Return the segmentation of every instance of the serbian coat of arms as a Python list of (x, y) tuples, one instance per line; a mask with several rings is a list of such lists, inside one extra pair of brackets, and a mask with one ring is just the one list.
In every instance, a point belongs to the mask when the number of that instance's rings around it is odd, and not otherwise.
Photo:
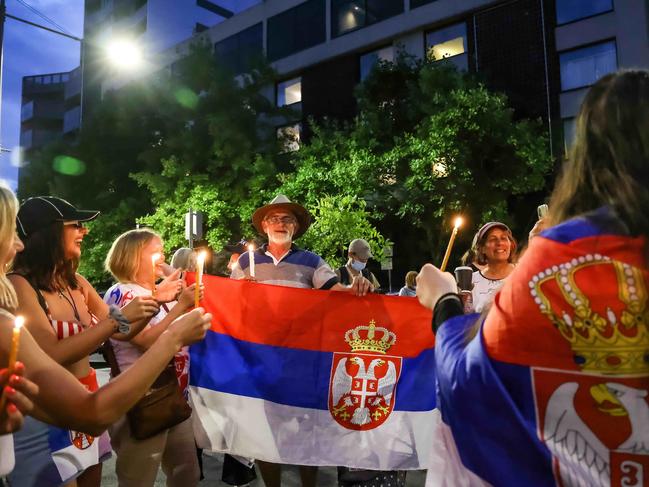
[[(529, 285), (531, 294), (542, 313), (547, 316), (572, 349), (573, 360), (580, 370), (573, 371), (533, 368), (532, 372), (539, 429), (538, 434), (552, 454), (555, 476), (563, 487), (582, 485), (599, 486), (649, 487), (649, 354), (649, 322), (648, 295), (642, 271), (632, 266), (601, 255), (587, 255), (545, 270), (533, 277)], [(606, 309), (596, 309), (598, 302), (589, 298), (591, 286), (601, 286), (604, 282), (617, 284), (619, 303), (607, 303)]]
[(348, 429), (363, 431), (374, 429), (385, 422), (393, 409), (396, 397), (396, 387), (401, 370), (402, 358), (386, 355), (387, 350), (396, 342), (396, 334), (383, 327), (377, 327), (373, 320), (368, 326), (363, 325), (347, 331), (344, 338), (351, 348), (351, 353), (335, 352), (333, 358), (330, 383), (328, 404), (331, 415), (340, 425)]

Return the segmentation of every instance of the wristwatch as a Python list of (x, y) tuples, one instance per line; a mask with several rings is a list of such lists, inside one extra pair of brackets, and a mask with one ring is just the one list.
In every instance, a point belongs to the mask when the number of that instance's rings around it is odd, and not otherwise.
[(114, 330), (126, 335), (126, 334), (130, 333), (131, 328), (131, 324), (127, 318), (123, 314), (118, 306), (114, 305), (109, 305), (109, 317), (114, 320), (118, 324)]

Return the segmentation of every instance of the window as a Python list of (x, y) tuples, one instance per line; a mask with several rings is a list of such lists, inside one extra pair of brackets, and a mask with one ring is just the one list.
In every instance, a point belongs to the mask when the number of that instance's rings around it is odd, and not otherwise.
[(613, 5), (612, 0), (556, 0), (556, 6), (557, 24), (562, 24), (585, 18), (613, 10)]
[(410, 7), (411, 9), (430, 3), (437, 0), (410, 0)]
[(404, 10), (403, 0), (332, 0), (331, 6), (332, 28), (332, 37), (336, 37), (345, 33), (373, 24), (402, 13)]
[(394, 46), (388, 46), (365, 54), (360, 56), (360, 80), (362, 81), (367, 78), (375, 65), (380, 61), (394, 62)]
[(301, 78), (295, 78), (277, 84), (277, 93), (276, 102), (278, 107), (301, 102), (302, 98), (301, 91)]
[(299, 150), (300, 144), (301, 124), (297, 122), (297, 124), (281, 127), (277, 129), (277, 138), (280, 144), (280, 150), (282, 153), (293, 152)]
[(316, 45), (325, 42), (326, 33), (325, 18), (325, 0), (308, 0), (300, 5), (269, 18), (267, 22), (267, 53), (270, 61), (274, 61)]
[(217, 62), (229, 68), (235, 74), (240, 74), (251, 70), (255, 62), (263, 56), (263, 35), (262, 24), (258, 23), (236, 34), (214, 44), (214, 51)]
[(462, 23), (449, 26), (426, 34), (426, 47), (427, 57), (432, 60), (439, 60), (459, 55), (465, 53), (467, 48), (467, 39), (466, 24)]
[(589, 86), (595, 82), (604, 75), (613, 72), (617, 70), (616, 47), (615, 40), (606, 42), (566, 52), (560, 54), (560, 67), (561, 87), (563, 91)]
[(570, 150), (575, 137), (576, 123), (576, 118), (567, 118), (563, 120), (564, 149), (566, 153)]

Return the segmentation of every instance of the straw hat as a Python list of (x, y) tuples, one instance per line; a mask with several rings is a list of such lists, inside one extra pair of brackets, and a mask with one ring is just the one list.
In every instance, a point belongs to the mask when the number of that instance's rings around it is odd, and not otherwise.
[(311, 215), (304, 207), (296, 203), (291, 202), (285, 195), (279, 194), (268, 204), (257, 209), (252, 216), (252, 222), (257, 231), (261, 234), (265, 234), (262, 227), (262, 222), (268, 213), (278, 211), (283, 211), (291, 213), (295, 216), (298, 222), (298, 227), (292, 239), (296, 239), (304, 234), (311, 224)]

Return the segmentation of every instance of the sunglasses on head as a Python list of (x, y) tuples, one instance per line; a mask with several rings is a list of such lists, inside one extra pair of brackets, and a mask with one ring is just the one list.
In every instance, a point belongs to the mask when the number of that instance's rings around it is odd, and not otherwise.
[(85, 224), (82, 222), (67, 222), (63, 224), (65, 225), (63, 226), (70, 226), (74, 227), (79, 230), (85, 228)]

